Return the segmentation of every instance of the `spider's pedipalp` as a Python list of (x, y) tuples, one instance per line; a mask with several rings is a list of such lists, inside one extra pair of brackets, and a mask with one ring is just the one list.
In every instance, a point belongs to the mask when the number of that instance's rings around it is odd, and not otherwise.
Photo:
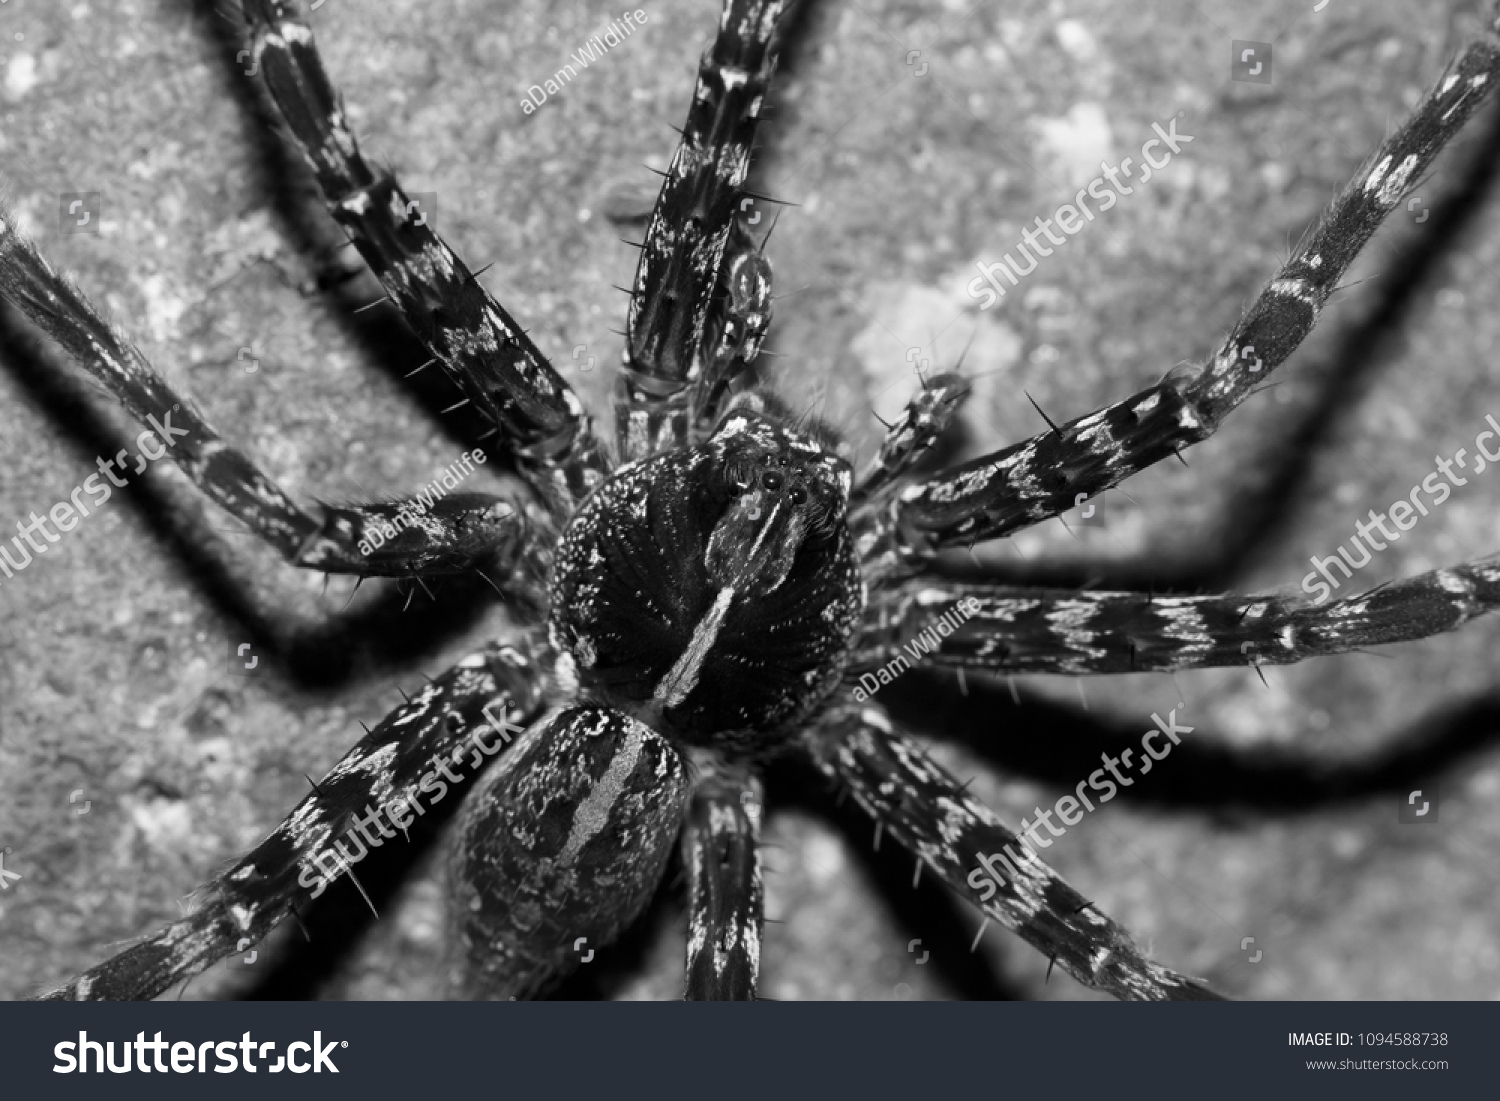
[(1200, 982), (1161, 967), (1141, 953), (1124, 929), (1099, 911), (1036, 856), (1032, 848), (1003, 825), (993, 811), (967, 793), (912, 740), (899, 732), (878, 705), (842, 702), (830, 708), (802, 741), (820, 771), (852, 794), (858, 804), (960, 896), (1031, 943), (1084, 985), (1129, 1000), (1211, 1000), (1220, 997)]
[(609, 466), (579, 399), (538, 348), (429, 225), (425, 216), (389, 173), (377, 172), (365, 161), (345, 121), (339, 97), (323, 65), (310, 27), (293, 6), (278, 0), (241, 0), (249, 51), (266, 88), (316, 176), (332, 216), (340, 223), (419, 339), (445, 365), (470, 402), (498, 428), (536, 489), (563, 515), (601, 481)]
[(742, 218), (735, 218), (719, 275), (719, 288), (714, 298), (704, 336), (705, 348), (703, 372), (691, 389), (692, 425), (698, 436), (710, 434), (728, 395), (729, 388), (757, 358), (771, 322), (773, 305), (771, 265), (744, 225)]
[(333, 572), (352, 572), (370, 576), (419, 577), (459, 573), (488, 566), (504, 577), (517, 565), (527, 541), (535, 536), (523, 506), (487, 494), (459, 493), (437, 498), (347, 506), (324, 506), (324, 531), (300, 552), (297, 565)]
[(758, 783), (742, 771), (717, 765), (701, 774), (694, 785), (683, 830), (682, 853), (688, 881), (687, 1000), (747, 1000), (755, 998), (759, 969), (764, 897), (759, 850), (759, 828), (762, 799)]
[[(785, 7), (784, 0), (725, 0), (716, 38), (701, 59), (693, 103), (649, 222), (636, 274), (627, 325), (627, 343), (622, 381), (619, 442), (627, 458), (643, 457), (669, 439), (674, 446), (685, 442), (693, 413), (688, 389), (704, 375), (705, 358), (714, 355), (719, 341), (704, 341), (714, 295), (728, 291), (719, 284), (727, 241), (737, 220), (759, 115), (775, 67), (777, 22)], [(744, 328), (747, 312), (736, 320)]]
[(868, 507), (872, 499), (882, 499), (901, 478), (909, 474), (913, 467), (950, 426), (972, 391), (968, 380), (956, 373), (943, 373), (923, 381), (923, 385), (912, 397), (898, 419), (888, 427), (878, 456), (856, 484), (852, 497), (857, 512), (860, 506)]
[(941, 549), (1004, 536), (1058, 514), (1215, 432), (1223, 419), (1284, 362), (1310, 332), (1325, 301), (1378, 226), (1500, 82), (1500, 46), (1489, 41), (1469, 45), (1406, 120), (1383, 143), (1338, 196), (1315, 229), (1265, 288), (1205, 368), (1196, 372), (1171, 372), (1162, 382), (1106, 408), (1068, 422), (1061, 427), (971, 461), (903, 491), (888, 521), (881, 525), (882, 555), (908, 561)]
[[(248, 943), (258, 942), (293, 912), (298, 903), (316, 899), (370, 852), (402, 834), (386, 828), (386, 821), (401, 830), (428, 813), (454, 789), (467, 785), (492, 757), (508, 747), (521, 727), (510, 719), (529, 720), (541, 702), (542, 680), (530, 643), (524, 648), (496, 644), (464, 659), (387, 716), (314, 785), (314, 789), (270, 835), (228, 871), (200, 889), (196, 910), (149, 938), (42, 996), (48, 1000), (150, 999)], [(450, 812), (458, 799), (449, 799), (442, 813)]]
[[(1369, 592), (1320, 604), (1279, 596), (1150, 596), (1142, 593), (1045, 590), (915, 579), (872, 600), (866, 630), (851, 662), (851, 671), (876, 669), (904, 652), (917, 664), (979, 668), (999, 672), (1091, 674), (1291, 663), (1380, 644), (1420, 639), (1457, 628), (1477, 616), (1500, 609), (1500, 556), (1442, 569), (1383, 585)], [(938, 632), (932, 625), (960, 608), (966, 613), (956, 627)]]

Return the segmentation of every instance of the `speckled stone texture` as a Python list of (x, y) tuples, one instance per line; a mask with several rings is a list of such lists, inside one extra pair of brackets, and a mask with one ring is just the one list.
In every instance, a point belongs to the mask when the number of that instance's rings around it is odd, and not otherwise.
[[(978, 376), (959, 454), (976, 454), (1045, 428), (1025, 394), (1058, 420), (1083, 414), (1207, 354), (1322, 207), (1478, 25), (1478, 4), (1407, 0), (1157, 3), (815, 0), (786, 59), (755, 186), (789, 202), (769, 248), (780, 293), (771, 375), (797, 404), (816, 406), (867, 457), (925, 361)], [(1246, 998), (1490, 998), (1500, 989), (1500, 618), (1446, 637), (1269, 672), (1229, 671), (1082, 680), (1027, 678), (1011, 687), (914, 673), (881, 692), (1010, 823), (1052, 802), (1177, 703), (1193, 731), (1160, 771), (1056, 840), (1048, 859), (1167, 965)], [(504, 611), (463, 586), (404, 596), (287, 568), (161, 463), (0, 589), (0, 847), (13, 880), (0, 895), (0, 996), (19, 997), (65, 978), (179, 913), (177, 901), (268, 830), (407, 687), (509, 626)], [(338, 239), (264, 129), (209, 3), (10, 0), (0, 10), (0, 166), (15, 208), (41, 245), (226, 432), (301, 500), (367, 498), (420, 488), (466, 448), (462, 423), (435, 413), (457, 397), (400, 378), (422, 360), (387, 321), (348, 309), (377, 295), (366, 275), (316, 290), (354, 257), (318, 252)], [(1374, 241), (1311, 341), (1213, 439), (1110, 495), (1103, 529), (1046, 523), (974, 554), (1011, 577), (1141, 588), (1295, 590), (1313, 555), (1332, 555), (1370, 508), (1386, 508), (1499, 415), (1500, 221), (1484, 146), (1498, 131), (1488, 111)], [(602, 414), (635, 257), (598, 213), (605, 198), (665, 167), (717, 9), (708, 0), (650, 0), (645, 25), (525, 117), (519, 99), (624, 9), (598, 1), (326, 0), (313, 23), (367, 152), (394, 165), (409, 191), (437, 194), (436, 225)], [(769, 786), (764, 994), (776, 998), (1094, 997), (993, 925), (970, 955), (977, 920), (886, 842), (872, 855), (870, 827), (794, 774)], [(264, 989), (325, 997), (421, 998), (441, 991), (445, 906), (433, 854), (351, 943), (325, 927), (293, 956), (295, 929), (193, 982), (188, 998)], [(137, 432), (77, 371), (59, 372), (10, 324), (0, 345), (0, 530), (61, 500)], [(1042, 218), (1172, 120), (1194, 140), (1154, 179), (1072, 237), (991, 310), (980, 311), (964, 285)], [(1476, 477), (1358, 574), (1363, 586), (1496, 551), (1499, 471)], [(671, 891), (627, 945), (590, 963), (568, 992), (668, 998), (681, 993), (683, 914)], [(1232, 40), (1273, 43), (1272, 84), (1231, 81)], [(59, 233), (59, 194), (100, 192), (99, 235)], [(1399, 825), (1398, 804), (1414, 789), (1442, 791), (1436, 824)], [(263, 658), (250, 676), (234, 676), (231, 655), (244, 642)]]

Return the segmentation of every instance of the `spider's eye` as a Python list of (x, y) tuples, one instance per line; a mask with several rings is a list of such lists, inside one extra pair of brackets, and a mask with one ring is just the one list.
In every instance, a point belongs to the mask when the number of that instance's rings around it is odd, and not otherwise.
[(768, 491), (775, 492), (781, 489), (783, 482), (783, 478), (779, 473), (772, 471), (767, 471), (762, 474), (760, 480), (762, 487)]
[(788, 498), (791, 504), (795, 506), (802, 506), (808, 499), (808, 494), (805, 488), (800, 485), (795, 485), (788, 491)]

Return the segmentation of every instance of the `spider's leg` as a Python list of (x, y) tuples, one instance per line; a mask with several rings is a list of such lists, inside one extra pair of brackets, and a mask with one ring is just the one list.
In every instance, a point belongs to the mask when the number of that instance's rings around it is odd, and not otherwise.
[[(1368, 592), (1320, 604), (1279, 596), (1151, 596), (1143, 593), (1040, 590), (916, 579), (874, 600), (851, 670), (875, 669), (902, 653), (913, 663), (976, 667), (991, 671), (1087, 674), (1289, 663), (1381, 644), (1419, 639), (1458, 628), (1469, 620), (1500, 608), (1500, 555), (1391, 582)], [(1338, 555), (1323, 562), (1348, 572)]]
[(743, 225), (742, 219), (735, 219), (720, 271), (719, 285), (705, 330), (705, 367), (691, 389), (690, 404), (693, 430), (702, 438), (712, 432), (731, 385), (758, 356), (771, 322), (773, 305), (771, 265)]
[(1165, 969), (1142, 954), (1126, 931), (1092, 905), (1045, 864), (989, 808), (964, 791), (952, 777), (924, 755), (921, 746), (897, 730), (878, 705), (835, 703), (804, 742), (819, 770), (851, 793), (858, 804), (962, 897), (1039, 949), (1085, 986), (1131, 1000), (1205, 1000), (1219, 997), (1198, 981)]
[(471, 778), (490, 756), (505, 748), (521, 728), (510, 717), (529, 718), (540, 704), (539, 673), (533, 658), (517, 647), (494, 645), (461, 661), (388, 716), (336, 764), (294, 811), (251, 853), (201, 890), (196, 911), (44, 996), (48, 1000), (102, 1000), (149, 999), (232, 953), (244, 940), (258, 941), (291, 914), (298, 900), (316, 898), (373, 847), (402, 834), (386, 828), (382, 817), (401, 830), (426, 813), (455, 786)]
[(648, 904), (658, 885), (681, 826), (690, 788), (685, 762), (671, 742), (625, 712), (585, 702), (554, 712), (534, 726), (474, 793), (464, 810), (453, 869), (464, 964), (459, 984), (465, 995), (490, 998), (526, 997), (592, 958), (594, 951), (618, 936)]
[(241, 0), (249, 49), (265, 86), (314, 173), (333, 217), (340, 223), (417, 336), (448, 371), (472, 405), (501, 430), (529, 480), (555, 508), (565, 513), (603, 479), (609, 467), (578, 397), (529, 338), (434, 231), (391, 174), (370, 167), (346, 124), (338, 95), (324, 67), (310, 27), (292, 4), (276, 0)]
[(786, 0), (725, 0), (716, 39), (702, 57), (693, 102), (647, 229), (632, 292), (617, 435), (620, 450), (629, 458), (642, 457), (654, 441), (685, 442), (692, 414), (690, 388), (703, 376), (705, 357), (715, 349), (705, 347), (705, 331), (719, 282), (725, 249), (738, 215), (760, 111), (776, 61), (775, 29)]
[(704, 772), (694, 787), (681, 840), (689, 890), (686, 999), (691, 1000), (749, 1000), (755, 997), (759, 968), (763, 904), (763, 889), (758, 834), (761, 797), (755, 780), (718, 767)]
[(1469, 45), (1409, 117), (1380, 146), (1264, 290), (1207, 365), (1201, 370), (1172, 370), (1160, 383), (1120, 402), (905, 489), (870, 531), (883, 548), (872, 562), (878, 570), (893, 570), (934, 550), (1006, 535), (1071, 508), (1080, 497), (1092, 497), (1140, 470), (1210, 436), (1227, 415), (1291, 354), (1312, 328), (1320, 310), (1363, 245), (1500, 81), (1500, 46), (1488, 41)]
[[(457, 573), (482, 565), (509, 565), (525, 543), (531, 524), (522, 508), (498, 497), (476, 493), (453, 494), (436, 500), (321, 506), (313, 513), (298, 506), (242, 452), (226, 444), (208, 422), (155, 371), (144, 355), (109, 326), (76, 288), (54, 273), (35, 248), (0, 211), (0, 297), (10, 301), (102, 383), (146, 429), (137, 439), (133, 470), (123, 450), (111, 460), (99, 460), (99, 471), (72, 495), (72, 508), (86, 516), (135, 475), (145, 472), (147, 461), (169, 456), (201, 491), (243, 522), (294, 566), (333, 572), (402, 577)], [(471, 470), (473, 460), (466, 454), (460, 464)]]

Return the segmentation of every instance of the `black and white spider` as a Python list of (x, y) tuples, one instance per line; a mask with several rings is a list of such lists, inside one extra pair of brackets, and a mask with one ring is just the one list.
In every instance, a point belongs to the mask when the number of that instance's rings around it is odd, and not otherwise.
[[(1077, 927), (1076, 932), (1082, 939), (1071, 946), (1073, 950), (1073, 957), (1068, 954), (1068, 945), (1057, 943), (1049, 944), (1050, 950), (1058, 951), (1059, 957), (1059, 965), (1066, 966), (1073, 965), (1073, 969), (1082, 968), (1088, 974), (1089, 969), (1088, 960), (1095, 956), (1094, 950), (1099, 946), (1090, 940), (1091, 936), (1097, 935), (1103, 921), (1095, 910), (1087, 909), (1072, 913), (1065, 913), (1058, 919), (1066, 919), (1065, 924), (1070, 920)], [(1061, 478), (1055, 485), (1047, 487), (1051, 503), (1048, 507), (1059, 504), (1066, 505), (1073, 503), (1073, 493), (1079, 486), (1096, 488), (1102, 487), (1116, 476), (1107, 471), (1097, 477), (1096, 481), (1088, 481), (1088, 472), (1069, 470), (1067, 476), (1061, 473), (1065, 466), (1057, 465), (1049, 459), (1044, 465), (1048, 477)], [(1220, 656), (1227, 663), (1239, 663), (1242, 659), (1242, 653), (1237, 644), (1243, 639), (1253, 640), (1259, 645), (1267, 645), (1275, 633), (1256, 633), (1253, 638), (1235, 632), (1244, 630), (1239, 614), (1244, 610), (1246, 601), (1233, 605), (1233, 615), (1226, 619), (1222, 625), (1224, 631), (1220, 638), (1221, 648)], [(720, 815), (727, 822), (737, 821), (740, 829), (747, 829), (753, 826), (753, 821), (747, 815), (736, 810), (736, 805), (743, 808), (745, 803), (735, 798), (736, 793), (743, 792), (732, 785), (722, 790), (716, 789), (712, 783), (702, 783), (697, 789), (704, 799), (717, 799), (721, 802)], [(566, 960), (573, 958), (573, 942), (577, 940), (571, 936), (563, 936), (569, 933), (577, 933), (577, 935), (591, 935), (596, 945), (600, 936), (607, 936), (613, 930), (608, 921), (604, 922), (603, 930), (589, 924), (579, 922), (569, 909), (567, 915), (567, 929), (559, 930), (559, 935), (553, 948), (560, 954), (559, 959)], [(1143, 983), (1163, 983), (1167, 986), (1172, 986), (1172, 979), (1162, 980), (1159, 974), (1157, 978), (1152, 978), (1152, 972), (1135, 957), (1131, 957), (1123, 945), (1119, 945), (1119, 955), (1115, 960), (1116, 965), (1124, 966), (1125, 972), (1125, 978), (1118, 978), (1115, 983), (1124, 983), (1124, 986), (1116, 986), (1116, 992), (1130, 992), (1130, 990), (1139, 990), (1139, 987), (1131, 987), (1131, 983), (1139, 981)], [(947, 873), (958, 887), (963, 890), (962, 881), (965, 877), (965, 871), (971, 870), (974, 865), (973, 852), (960, 853), (956, 856), (949, 852), (947, 856), (940, 850), (934, 849), (929, 854), (937, 866), (936, 870)], [(242, 924), (236, 929), (227, 929), (220, 933), (220, 944), (216, 946), (226, 952), (234, 950), (234, 944), (229, 944), (229, 941), (237, 941), (244, 938), (247, 932), (254, 939), (260, 931), (261, 927), (254, 923), (265, 919), (254, 915), (250, 915), (245, 920), (251, 922), (248, 927)], [(766, 477), (765, 462), (771, 462), (773, 466), (776, 458), (787, 458), (778, 454), (777, 450), (761, 444), (759, 452), (744, 459), (744, 472), (753, 472), (758, 477)], [(715, 498), (710, 505), (700, 508), (690, 508), (691, 516), (704, 523), (724, 522), (710, 513), (722, 513), (732, 519), (737, 515), (733, 509), (737, 505), (726, 505), (719, 499)], [(1141, 645), (1136, 658), (1131, 657), (1132, 652), (1130, 646), (1122, 644), (1121, 646), (1109, 646), (1109, 660), (1128, 661), (1138, 660), (1140, 667), (1152, 667), (1149, 663), (1149, 646)], [(879, 585), (871, 585), (871, 595), (877, 598), (873, 605), (878, 610), (884, 607), (899, 607), (898, 603), (884, 604), (880, 603), (880, 594), (890, 599), (894, 589), (890, 588), (880, 576), (879, 572), (873, 568), (866, 568), (865, 573), (872, 580), (879, 580)], [(864, 531), (874, 540), (878, 541), (885, 536), (885, 530), (870, 510), (865, 510), (864, 526), (856, 526), (856, 531)], [(1042, 661), (1059, 661), (1063, 656), (1052, 650), (1052, 657), (1047, 656), (1047, 646), (1055, 642), (1055, 631), (1044, 631), (1036, 640), (1041, 647), (1035, 660)], [(1148, 639), (1154, 634), (1168, 634), (1172, 633), (1163, 622), (1154, 622), (1154, 624), (1143, 625), (1143, 627), (1127, 628), (1124, 634), (1135, 637), (1138, 630), (1142, 639)], [(828, 713), (842, 723), (853, 724), (857, 726), (865, 721), (864, 709), (854, 709), (850, 712), (845, 709)], [(479, 511), (469, 511), (469, 513), (453, 513), (450, 517), (453, 521), (449, 527), (453, 529), (463, 528), (463, 524), (458, 521), (463, 518), (471, 525), (484, 522), (484, 514)], [(982, 615), (980, 621), (975, 621), (975, 628), (967, 633), (960, 632), (950, 640), (950, 646), (960, 646), (966, 637), (970, 637), (978, 642), (984, 642), (981, 638), (988, 631), (978, 630), (983, 619)], [(883, 652), (873, 652), (873, 649), (861, 649), (858, 659), (863, 664), (880, 664), (889, 654), (889, 649), (887, 645)], [(906, 825), (901, 826), (898, 820), (893, 819), (888, 821), (888, 828), (895, 837), (903, 837), (903, 829), (910, 831), (921, 828), (918, 823), (907, 820)], [(966, 843), (979, 845), (981, 850), (988, 852), (999, 847), (998, 841), (1004, 838), (1004, 834), (992, 834), (987, 841), (975, 840), (971, 837)], [(760, 511), (757, 507), (762, 501), (758, 498), (747, 498), (748, 503), (745, 507), (744, 515), (745, 520), (735, 520), (741, 522), (760, 519), (759, 515), (751, 517), (752, 511)], [(721, 564), (716, 567), (720, 572), (720, 579), (730, 576), (722, 570), (738, 570), (742, 565), (733, 560), (733, 556), (726, 556)], [(736, 574), (740, 583), (749, 583), (754, 586), (758, 583), (767, 583), (759, 574), (750, 574)], [(1054, 447), (1064, 446), (1060, 436), (1058, 440), (1051, 440), (1046, 436), (1037, 441), (1037, 447), (1044, 450)], [(875, 804), (880, 801), (880, 791), (871, 787), (864, 792), (864, 797), (860, 801)], [(214, 910), (212, 905), (206, 910), (201, 910), (203, 922), (215, 915), (221, 916), (234, 911), (228, 909)], [(525, 684), (513, 684), (510, 693), (520, 699), (532, 699), (526, 692)], [(911, 804), (904, 808), (907, 812), (918, 811), (930, 802), (930, 798), (914, 799)], [(500, 517), (496, 519), (490, 513), (489, 521), (494, 523), (499, 530), (496, 535), (505, 535), (505, 521), (511, 517)], [(570, 644), (576, 653), (580, 645), (585, 653), (590, 648), (595, 649), (595, 658), (597, 658), (597, 648), (588, 645), (588, 639), (579, 639)], [(927, 392), (927, 400), (934, 401), (942, 396), (942, 384), (933, 383), (933, 389)], [(595, 578), (588, 570), (583, 570), (577, 575), (581, 579), (576, 581), (581, 586), (585, 586)], [(636, 695), (644, 693), (648, 697), (660, 687), (660, 679), (653, 676), (648, 676), (649, 681), (652, 681), (651, 691), (637, 691)], [(571, 468), (572, 472), (582, 471), (586, 473), (592, 464), (586, 459), (579, 463), (575, 463)], [(928, 775), (922, 778), (922, 787), (926, 788), (931, 784), (942, 783), (936, 775)], [(896, 768), (904, 763), (899, 759), (889, 757), (882, 762), (886, 768)], [(926, 612), (920, 621), (914, 621), (901, 625), (901, 630), (908, 628), (920, 628), (926, 620)], [(1257, 347), (1261, 348), (1264, 354), (1267, 347), (1274, 347), (1274, 342), (1266, 342), (1266, 339), (1256, 335)], [(540, 474), (534, 474), (534, 480), (546, 482), (550, 472), (543, 463)], [(660, 657), (657, 661), (666, 661), (666, 665), (660, 670), (655, 670), (652, 665), (652, 672), (664, 672), (671, 667), (675, 666), (676, 661)], [(330, 784), (321, 784), (324, 798), (336, 798), (336, 792), (330, 789)], [(1000, 905), (1005, 899), (1003, 895), (991, 904), (996, 907), (996, 916), (1006, 916), (1000, 911), (1005, 908)], [(826, 488), (831, 484), (837, 484), (838, 474), (834, 473), (823, 479)], [(685, 495), (677, 495), (673, 493), (668, 498), (680, 506), (685, 500)], [(495, 694), (496, 685), (480, 685), (480, 690), (490, 694)], [(1173, 386), (1178, 387), (1185, 386), (1188, 376), (1173, 379)], [(342, 823), (334, 823), (328, 826), (335, 835), (342, 831)], [(609, 612), (616, 605), (611, 600), (600, 604), (605, 612)], [(848, 774), (845, 780), (851, 780), (856, 784), (855, 791), (857, 799), (860, 794), (858, 784), (858, 778)], [(857, 762), (851, 759), (847, 759), (842, 762), (845, 769), (855, 768)], [(779, 489), (767, 481), (762, 481), (762, 487), (769, 492)], [(362, 562), (347, 562), (346, 565), (356, 565), (364, 571), (370, 571), (367, 565)], [(729, 474), (740, 474), (741, 466), (730, 464)], [(477, 704), (477, 701), (469, 710), (468, 718), (475, 723), (480, 720), (471, 712)], [(1170, 396), (1177, 391), (1173, 389), (1163, 393), (1163, 401), (1170, 401)], [(735, 783), (742, 783), (742, 777), (734, 777), (730, 774), (724, 782), (735, 781)], [(666, 698), (671, 693), (666, 693), (661, 704), (668, 711), (672, 711), (672, 706), (667, 705)], [(837, 768), (841, 764), (836, 760), (829, 760), (828, 764), (829, 768)], [(786, 703), (787, 708), (795, 709), (796, 703), (810, 702), (810, 700), (799, 700), (795, 703)], [(425, 753), (416, 754), (418, 762), (424, 762), (428, 758)], [(652, 835), (660, 839), (667, 831), (652, 831)], [(982, 667), (1004, 667), (994, 663), (980, 663)], [(1016, 637), (1011, 636), (1004, 639), (1013, 646), (1016, 641)], [(916, 762), (905, 762), (913, 769), (922, 767)], [(1281, 359), (1273, 359), (1265, 366), (1274, 366)], [(359, 510), (350, 510), (354, 515), (353, 523), (359, 516)], [(443, 535), (443, 531), (434, 527), (429, 533), (431, 535), (433, 530), (439, 535)], [(722, 700), (715, 696), (715, 702), (732, 703), (732, 700)], [(739, 990), (744, 986), (742, 973), (739, 977)], [(717, 775), (711, 768), (702, 775)], [(418, 706), (424, 706), (432, 702), (425, 703), (420, 696)], [(1266, 651), (1259, 656), (1266, 660), (1270, 651)], [(395, 568), (398, 573), (405, 570), (405, 564), (401, 564), (401, 568)], [(624, 738), (624, 745), (631, 745), (630, 738)], [(462, 504), (474, 505), (474, 501), (462, 501)], [(635, 640), (631, 638), (631, 652), (636, 652), (633, 648)], [(537, 516), (538, 522), (542, 523), (546, 522), (543, 517)], [(378, 736), (387, 727), (382, 727), (376, 731)], [(1157, 603), (1157, 608), (1170, 606), (1167, 604)], [(1354, 637), (1348, 642), (1359, 642), (1359, 637)], [(829, 604), (827, 600), (819, 600), (818, 604)], [(584, 803), (588, 802), (588, 797), (580, 795)], [(1188, 443), (1187, 438), (1183, 438), (1177, 443)], [(1170, 450), (1161, 450), (1161, 455), (1165, 455), (1171, 451)], [(745, 874), (748, 874), (748, 860), (745, 864)], [(353, 802), (359, 807), (362, 803), (357, 799)], [(746, 940), (742, 937), (738, 944), (745, 944)], [(567, 472), (567, 463), (562, 463), (565, 472)], [(571, 606), (582, 607), (582, 604), (567, 604)], [(911, 511), (910, 516), (916, 517), (916, 511)], [(733, 604), (730, 600), (729, 609), (733, 611)], [(1242, 341), (1242, 344), (1249, 344), (1254, 341)], [(933, 613), (942, 608), (940, 606), (933, 609)], [(1418, 633), (1426, 633), (1419, 626)], [(1386, 589), (1386, 595), (1391, 594), (1391, 589)], [(954, 654), (957, 649), (950, 649), (950, 654)], [(144, 951), (151, 951), (148, 947), (151, 943), (150, 941)], [(730, 203), (725, 208), (732, 208), (734, 204)], [(298, 540), (297, 546), (302, 546), (302, 541)], [(607, 765), (607, 762), (600, 762), (600, 766)], [(733, 975), (733, 969), (730, 965), (729, 972)], [(722, 510), (726, 507), (730, 509), (726, 513)], [(931, 591), (929, 585), (923, 591)], [(220, 900), (224, 904), (229, 904), (227, 900)], [(581, 631), (586, 636), (590, 631)], [(434, 736), (441, 736), (441, 732), (437, 732)], [(906, 840), (910, 840), (910, 835), (906, 834)], [(604, 768), (603, 774), (607, 774), (607, 768)], [(833, 465), (831, 469), (837, 469), (837, 465)], [(500, 570), (498, 574), (504, 574), (504, 570)], [(649, 704), (645, 703), (645, 707), (649, 710)], [(648, 739), (650, 745), (656, 743)], [(165, 978), (171, 978), (171, 974), (167, 974)], [(1161, 645), (1161, 639), (1158, 639), (1158, 645)], [(1059, 595), (1059, 600), (1066, 598)], [(318, 796), (311, 796), (317, 801)], [(993, 829), (1000, 829), (997, 824)], [(370, 510), (376, 513), (381, 510)], [(269, 65), (267, 71), (272, 72)], [(1010, 667), (1026, 667), (1014, 665)], [(718, 723), (710, 723), (717, 727)], [(1379, 164), (1379, 158), (1374, 163)], [(731, 530), (728, 535), (734, 535)], [(926, 795), (933, 792), (923, 792)], [(887, 814), (891, 808), (886, 808)], [(134, 958), (139, 961), (139, 955)], [(1154, 615), (1155, 611), (1147, 614)], [(761, 569), (770, 567), (756, 567)], [(1100, 606), (1107, 607), (1107, 603)], [(228, 936), (232, 933), (237, 936)], [(355, 750), (358, 755), (360, 750)], [(708, 820), (713, 820), (710, 815)], [(1394, 204), (1393, 198), (1390, 204)], [(601, 498), (595, 498), (596, 502)], [(723, 591), (722, 585), (719, 591)], [(833, 602), (837, 607), (837, 601)], [(515, 660), (519, 660), (518, 654)], [(495, 774), (494, 768), (491, 774)], [(981, 813), (975, 809), (975, 813)], [(596, 928), (599, 932), (593, 932)], [(1412, 178), (1417, 178), (1414, 174)], [(1399, 154), (1401, 150), (1397, 150)], [(990, 847), (986, 847), (988, 843)]]

